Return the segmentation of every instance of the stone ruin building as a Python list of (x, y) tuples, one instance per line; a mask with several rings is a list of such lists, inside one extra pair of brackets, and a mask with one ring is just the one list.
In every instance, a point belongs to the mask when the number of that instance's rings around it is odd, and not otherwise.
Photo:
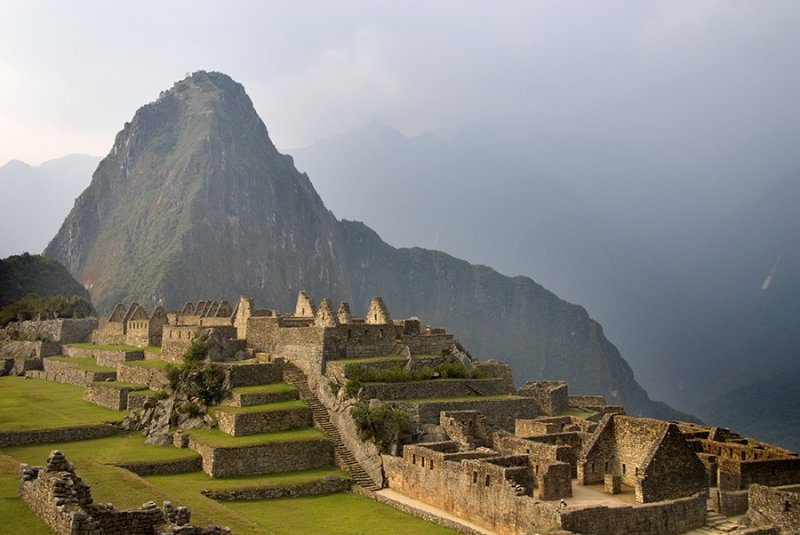
[[(166, 387), (157, 370), (136, 368), (136, 360), (155, 358), (177, 364), (194, 341), (208, 338), (209, 358), (224, 367), (234, 396), (213, 410), (218, 430), (234, 437), (315, 424), (328, 436), (315, 442), (217, 448), (180, 431), (166, 438), (177, 446), (194, 448), (202, 457), (202, 468), (211, 478), (309, 468), (335, 462), (350, 473), (362, 490), (376, 499), (403, 508), (380, 489), (389, 489), (500, 534), (553, 533), (672, 535), (703, 527), (711, 514), (744, 515), (745, 526), (728, 526), (728, 532), (756, 534), (797, 533), (800, 490), (800, 458), (792, 452), (742, 437), (720, 428), (626, 416), (623, 407), (607, 404), (601, 396), (570, 396), (566, 382), (535, 380), (516, 387), (509, 367), (499, 362), (472, 360), (447, 330), (426, 325), (417, 318), (394, 320), (380, 297), (373, 298), (363, 318), (353, 314), (348, 303), (333, 304), (328, 298), (316, 305), (309, 295), (300, 291), (294, 311), (288, 313), (256, 308), (251, 299), (242, 296), (233, 308), (226, 300), (186, 303), (179, 312), (166, 312), (159, 307), (150, 315), (140, 305), (120, 306), (90, 334), (95, 343), (122, 343), (138, 347), (160, 345), (160, 354), (94, 351), (97, 362), (116, 367), (116, 379), (130, 386), (108, 389), (97, 376), (76, 379), (86, 386), (86, 399), (105, 406), (136, 411), (153, 403), (129, 388), (132, 383), (157, 391)], [(362, 437), (350, 411), (358, 399), (406, 413), (413, 428), (387, 452)], [(356, 399), (346, 393), (355, 365), (366, 371), (397, 367), (407, 371), (434, 369), (443, 363), (456, 363), (468, 370), (465, 378), (360, 383)], [(272, 384), (283, 380), (310, 406), (290, 413), (259, 412), (258, 405), (270, 401), (261, 394), (237, 394), (237, 387)], [(41, 357), (45, 369), (22, 371), (32, 376), (72, 381), (72, 376)], [(63, 348), (64, 354), (77, 354), (73, 348)]]
[(76, 474), (73, 467), (59, 450), (53, 450), (48, 458), (46, 466), (33, 467), (23, 464), (20, 469), (20, 480), (19, 493), (25, 503), (58, 535), (221, 535), (230, 534), (230, 529), (215, 527), (197, 527), (190, 524), (191, 512), (185, 507), (175, 507), (169, 502), (164, 502), (162, 509), (152, 502), (145, 503), (140, 509), (118, 511), (110, 504), (94, 503), (89, 486)]

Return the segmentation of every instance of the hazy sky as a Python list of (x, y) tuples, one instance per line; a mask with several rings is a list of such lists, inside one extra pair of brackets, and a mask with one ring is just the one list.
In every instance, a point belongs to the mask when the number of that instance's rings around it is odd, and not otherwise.
[(477, 127), (561, 173), (613, 181), (616, 175), (653, 180), (737, 180), (746, 175), (783, 173), (798, 166), (800, 128), (800, 3), (795, 0), (726, 0), (491, 2), (434, 1), (406, 2), (213, 2), (201, 1), (139, 2), (3, 0), (0, 48), (0, 165), (13, 158), (35, 163), (73, 152), (106, 155), (116, 134), (137, 109), (190, 72), (200, 69), (224, 71), (244, 85), (279, 148), (301, 147), (378, 118), (408, 135), (431, 131), (446, 138), (466, 127)]

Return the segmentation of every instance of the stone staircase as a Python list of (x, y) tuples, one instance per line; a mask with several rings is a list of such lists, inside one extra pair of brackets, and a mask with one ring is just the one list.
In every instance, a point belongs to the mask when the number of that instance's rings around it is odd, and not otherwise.
[(380, 485), (376, 484), (358, 462), (350, 451), (345, 445), (337, 428), (331, 420), (328, 411), (308, 386), (307, 377), (294, 365), (287, 363), (284, 369), (284, 381), (296, 388), (302, 400), (306, 402), (312, 412), (313, 418), (316, 423), (325, 433), (333, 444), (335, 455), (343, 466), (351, 475), (354, 481), (363, 488), (370, 491), (376, 491), (381, 489)]
[(696, 529), (686, 533), (685, 535), (719, 535), (737, 533), (741, 526), (724, 515), (708, 510), (707, 515), (706, 524), (702, 527)]

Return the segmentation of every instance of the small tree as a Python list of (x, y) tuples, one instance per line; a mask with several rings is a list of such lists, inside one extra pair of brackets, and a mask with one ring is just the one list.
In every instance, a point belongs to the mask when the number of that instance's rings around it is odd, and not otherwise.
[(410, 431), (410, 420), (408, 415), (403, 411), (386, 404), (382, 404), (372, 407), (368, 402), (360, 401), (351, 410), (351, 414), (364, 439), (373, 441), (382, 453), (387, 453), (398, 440), (401, 435)]

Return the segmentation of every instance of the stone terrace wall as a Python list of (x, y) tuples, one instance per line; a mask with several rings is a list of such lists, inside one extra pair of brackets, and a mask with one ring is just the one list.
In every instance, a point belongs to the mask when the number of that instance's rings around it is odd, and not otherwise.
[(8, 340), (0, 340), (0, 355), (5, 355), (18, 357), (37, 358), (59, 354), (61, 350), (61, 346), (58, 342), (36, 341)]
[(24, 340), (53, 342), (63, 344), (88, 341), (92, 333), (98, 326), (97, 318), (43, 320), (39, 321), (34, 320), (10, 323), (6, 328), (7, 335), (11, 337)]
[(131, 391), (142, 389), (144, 387), (121, 387), (109, 385), (103, 382), (88, 384), (84, 391), (83, 399), (94, 404), (114, 410), (128, 410), (128, 396)]
[(232, 364), (226, 367), (230, 374), (230, 383), (232, 387), (249, 386), (274, 383), (282, 381), (284, 362), (281, 358), (271, 362), (245, 364)]
[(6, 357), (4, 358), (0, 358), (0, 376), (11, 375), (26, 375), (28, 371), (41, 370), (42, 366), (42, 359), (35, 357)]
[(54, 442), (67, 442), (100, 438), (119, 433), (120, 429), (110, 424), (102, 424), (100, 425), (65, 428), (58, 428), (46, 430), (20, 431), (0, 432), (0, 447), (7, 447)]
[(286, 497), (310, 496), (333, 493), (346, 492), (352, 488), (352, 480), (335, 477), (334, 478), (299, 484), (286, 487), (253, 487), (213, 491), (209, 490), (200, 491), (204, 496), (220, 501), (255, 500), (272, 499)]
[(119, 363), (117, 366), (117, 381), (145, 385), (155, 390), (162, 390), (170, 384), (164, 369), (150, 368)]
[(272, 356), (284, 357), (291, 361), (306, 361), (321, 360), (323, 356), (324, 328), (308, 327), (278, 327), (279, 318), (263, 316), (265, 317), (252, 317), (248, 319), (247, 328), (249, 347)]
[(535, 418), (538, 414), (535, 406), (530, 398), (522, 398), (499, 400), (484, 399), (475, 395), (475, 400), (461, 401), (448, 401), (424, 403), (398, 402), (408, 413), (412, 421), (420, 425), (427, 423), (438, 425), (440, 411), (479, 410), (485, 417), (489, 425), (513, 431), (516, 418)]
[(287, 442), (268, 443), (250, 446), (226, 448), (213, 448), (190, 439), (189, 447), (198, 452), (203, 457), (203, 469), (210, 477), (220, 477), (270, 473), (309, 469), (330, 465), (333, 461), (333, 449), (328, 439)]
[(233, 436), (241, 436), (267, 432), (277, 432), (312, 426), (311, 409), (305, 408), (288, 410), (276, 410), (265, 412), (236, 412), (224, 410), (215, 411), (214, 414), (220, 430)]
[(409, 336), (405, 335), (400, 337), (399, 344), (408, 346), (412, 355), (440, 355), (443, 349), (452, 347), (455, 337), (451, 334), (437, 334), (423, 335)]
[(99, 366), (115, 367), (117, 363), (131, 361), (145, 360), (144, 351), (140, 350), (133, 350), (129, 351), (121, 350), (105, 350), (89, 348), (63, 347), (63, 355), (70, 357), (89, 357), (94, 358)]
[(396, 400), (418, 398), (431, 398), (460, 397), (473, 395), (482, 396), (490, 396), (508, 394), (507, 389), (503, 380), (499, 378), (490, 378), (486, 379), (442, 379), (394, 383), (362, 383), (363, 395), (368, 399), (377, 398), (383, 400)]
[(638, 535), (670, 535), (683, 533), (704, 526), (706, 519), (706, 493), (702, 492), (693, 496), (680, 499), (632, 507), (589, 507), (571, 508), (562, 513), (561, 524), (564, 529), (587, 535), (628, 535), (634, 533)]
[(89, 385), (94, 382), (106, 381), (108, 380), (112, 381), (116, 379), (116, 372), (94, 372), (81, 369), (75, 363), (66, 362), (50, 359), (44, 359), (43, 364), (44, 372), (30, 372), (33, 376), (57, 382), (85, 386)]
[(199, 456), (192, 458), (158, 462), (117, 463), (115, 465), (141, 476), (152, 475), (166, 475), (195, 472), (202, 469), (202, 458)]

